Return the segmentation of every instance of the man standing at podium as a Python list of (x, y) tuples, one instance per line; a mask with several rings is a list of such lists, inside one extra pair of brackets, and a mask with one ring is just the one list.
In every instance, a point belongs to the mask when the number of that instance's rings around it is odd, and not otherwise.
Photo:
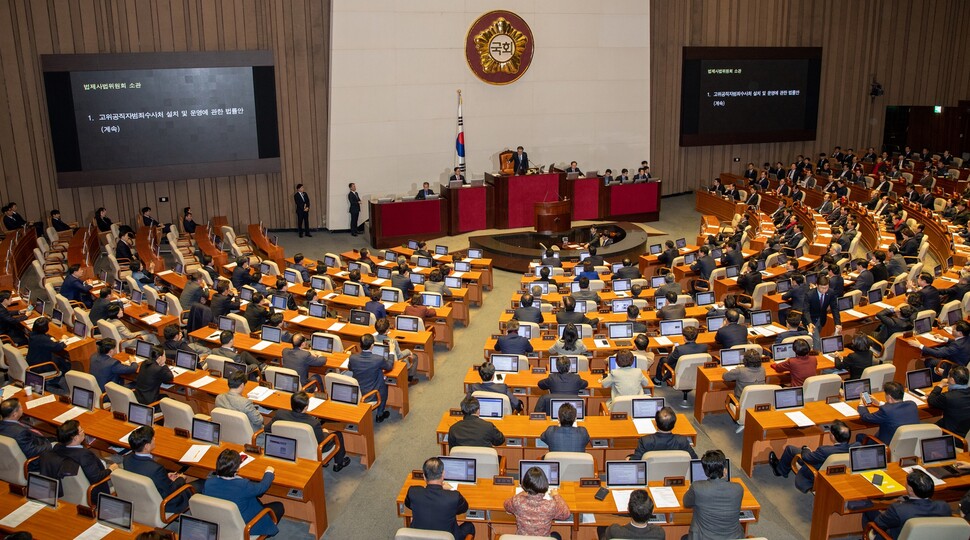
[(349, 209), (351, 221), (350, 226), (352, 236), (358, 236), (358, 221), (360, 210), (360, 197), (356, 190), (356, 183), (350, 183), (349, 186), (350, 191), (348, 193)]
[(518, 145), (516, 154), (513, 155), (513, 166), (515, 175), (525, 175), (529, 165), (528, 156), (523, 147)]
[(467, 181), (461, 172), (461, 167), (454, 167), (454, 174), (449, 177), (449, 182), (461, 181), (463, 185), (467, 184)]
[(309, 226), (309, 208), (310, 204), (308, 196), (305, 192), (303, 183), (297, 185), (296, 193), (294, 193), (294, 200), (298, 223), (297, 230), (298, 228), (299, 237), (303, 238), (304, 234), (308, 237), (312, 237)]

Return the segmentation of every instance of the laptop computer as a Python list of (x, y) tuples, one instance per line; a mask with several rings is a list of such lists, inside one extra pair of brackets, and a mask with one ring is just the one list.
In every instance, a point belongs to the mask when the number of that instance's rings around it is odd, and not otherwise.
[(435, 308), (440, 308), (442, 303), (442, 296), (438, 294), (434, 293), (426, 293), (422, 293), (421, 301), (424, 306)]
[(240, 372), (245, 374), (247, 370), (247, 366), (243, 363), (235, 362), (229, 361), (231, 362), (224, 362), (223, 367), (223, 376), (226, 380), (235, 373)]
[(128, 422), (141, 426), (152, 426), (154, 422), (154, 412), (153, 407), (140, 404), (133, 401), (129, 403), (128, 414)]
[(311, 338), (311, 350), (330, 353), (333, 352), (334, 342), (333, 338), (328, 336), (314, 334)]
[(191, 437), (192, 439), (218, 446), (220, 442), (221, 425), (219, 423), (205, 420), (198, 418), (192, 418)]
[(518, 328), (517, 333), (518, 335), (527, 339), (532, 339), (532, 327), (528, 325), (523, 325)]
[(932, 328), (932, 317), (925, 317), (917, 319), (914, 323), (914, 334), (922, 334), (926, 333), (931, 332)]
[(302, 280), (296, 270), (286, 269), (284, 272), (284, 278), (287, 283), (296, 283)]
[(723, 253), (721, 249), (720, 248), (716, 248), (712, 250), (711, 249), (710, 255), (715, 259), (719, 259), (722, 257)]
[(27, 478), (27, 488), (26, 495), (29, 500), (33, 500), (53, 508), (57, 508), (57, 502), (59, 490), (59, 480), (38, 474), (30, 471)]
[(611, 283), (612, 290), (615, 292), (629, 291), (632, 285), (632, 281), (629, 279), (614, 279)]
[(31, 388), (33, 395), (38, 396), (43, 396), (44, 394), (46, 384), (46, 380), (43, 374), (27, 371), (24, 375), (24, 386)]
[(795, 387), (793, 388), (783, 388), (774, 391), (773, 402), (775, 411), (800, 408), (804, 406), (803, 387)]
[[(549, 359), (549, 364), (548, 373), (558, 373), (558, 358), (566, 358), (569, 362), (569, 373), (578, 373), (578, 356), (551, 356)], [(615, 365), (615, 356), (610, 358), (612, 358)]]
[(689, 265), (695, 262), (697, 258), (697, 253), (689, 253), (684, 256), (684, 263), (685, 265)]
[(683, 320), (666, 320), (664, 321), (660, 321), (660, 330), (662, 336), (678, 336), (683, 334)]
[(709, 316), (706, 320), (706, 324), (708, 332), (715, 332), (719, 329), (725, 324), (726, 318), (725, 316)]
[[(451, 289), (458, 289), (462, 288), (462, 283), (461, 278), (450, 276), (446, 276), (444, 279), (445, 286)], [(548, 287), (546, 287), (543, 292), (543, 294), (548, 294)], [(542, 285), (548, 285), (548, 284), (542, 281)]]
[(266, 433), (265, 436), (264, 455), (268, 457), (293, 462), (297, 461), (297, 440), (292, 438)]
[(772, 357), (775, 362), (780, 362), (796, 356), (794, 350), (794, 343), (784, 343), (780, 344), (772, 344), (771, 349), (772, 353)]
[(235, 321), (229, 317), (223, 316), (219, 318), (219, 331), (226, 331), (235, 332)]
[(767, 310), (760, 310), (756, 311), (750, 311), (751, 319), (751, 326), (763, 326), (772, 324), (772, 319), (771, 312)]
[(870, 289), (867, 294), (867, 301), (871, 304), (883, 301), (883, 294), (881, 289)]
[(471, 263), (464, 261), (454, 261), (454, 270), (457, 272), (467, 272), (471, 271)]
[(113, 528), (125, 531), (130, 531), (132, 524), (132, 503), (123, 499), (105, 493), (101, 493), (98, 498), (97, 511), (97, 516), (98, 522)]
[(667, 301), (665, 297), (660, 296), (656, 296), (654, 300), (655, 304), (655, 309), (658, 310), (662, 309), (667, 303)]
[(281, 295), (273, 295), (271, 302), (272, 307), (277, 310), (282, 310), (284, 311), (288, 309), (288, 297)]
[(151, 357), (151, 353), (153, 346), (151, 343), (143, 340), (137, 340), (136, 345), (135, 352), (136, 360), (139, 361), (149, 360)]
[(632, 417), (635, 418), (655, 419), (656, 415), (665, 405), (665, 398), (636, 398), (632, 400)]
[(558, 411), (561, 406), (568, 403), (574, 406), (577, 412), (576, 421), (583, 421), (585, 417), (585, 409), (584, 405), (585, 403), (583, 399), (577, 399), (549, 399), (551, 412), (551, 418), (558, 418)]
[(622, 323), (613, 323), (607, 324), (608, 335), (609, 339), (617, 340), (622, 339), (631, 339), (633, 335), (633, 324), (629, 322), (624, 322)]
[(360, 285), (355, 283), (345, 282), (343, 285), (341, 290), (343, 295), (356, 297), (360, 295)]
[(633, 299), (628, 298), (624, 299), (613, 299), (611, 302), (611, 311), (614, 313), (626, 313), (626, 312), (630, 305), (633, 305)]
[(649, 246), (649, 251), (651, 255), (658, 255), (663, 252), (662, 251), (662, 245), (660, 244), (654, 244)]
[(331, 383), (331, 400), (340, 403), (352, 405), (357, 405), (359, 402), (359, 386), (355, 385), (336, 382)]
[(294, 393), (300, 391), (300, 380), (299, 376), (280, 372), (276, 372), (273, 382), (274, 389), (285, 392)]
[(701, 292), (696, 294), (695, 302), (697, 306), (703, 306), (715, 304), (715, 292)]
[(179, 372), (175, 375), (177, 376), (184, 372), (195, 371), (198, 365), (198, 354), (190, 351), (179, 350), (176, 352), (175, 365), (176, 368)]
[(416, 265), (421, 268), (429, 268), (432, 266), (433, 262), (430, 257), (419, 256), (416, 261)]
[(561, 463), (557, 461), (537, 460), (519, 460), (520, 480), (533, 466), (543, 471), (548, 481), (550, 487), (560, 485), (560, 473)]
[(87, 326), (83, 322), (78, 320), (74, 322), (72, 330), (73, 334), (78, 338), (82, 338), (86, 337), (87, 333)]
[(962, 319), (962, 311), (958, 309), (955, 309), (947, 312), (947, 326), (953, 326)]
[(376, 268), (376, 274), (378, 278), (385, 279), (390, 279), (392, 274), (391, 268), (381, 267)]
[(721, 349), (719, 353), (721, 367), (730, 368), (741, 365), (743, 360), (744, 349)]
[(607, 489), (637, 489), (644, 488), (647, 484), (647, 465), (646, 461), (606, 461), (605, 465), (606, 475), (606, 485)]
[[(704, 470), (701, 459), (692, 459), (690, 463), (690, 482), (694, 482), (704, 480), (708, 480), (707, 474)], [(724, 479), (730, 481), (731, 477), (730, 468), (730, 458), (725, 458), (724, 475)]]
[(932, 369), (930, 368), (915, 370), (906, 372), (907, 389), (914, 394), (925, 397), (925, 393), (920, 389), (931, 388), (933, 385)]
[(357, 261), (351, 261), (347, 263), (347, 268), (348, 272), (353, 272), (354, 270), (361, 271), (362, 267), (361, 263)]
[(369, 326), (371, 318), (371, 313), (365, 310), (351, 309), (349, 319), (350, 324), (362, 326)]
[(241, 301), (245, 301), (247, 302), (252, 301), (254, 290), (246, 286), (244, 286), (239, 289), (239, 296)]
[(661, 274), (657, 276), (652, 276), (650, 284), (651, 288), (656, 288), (661, 287), (665, 282), (665, 278)]
[(166, 300), (162, 299), (158, 299), (155, 303), (154, 310), (157, 314), (162, 315), (167, 315), (168, 308), (168, 304)]
[[(739, 266), (727, 266), (725, 269), (725, 274), (726, 278), (736, 278), (739, 274)], [(686, 257), (685, 262), (686, 264)]]
[(453, 485), (474, 485), (477, 480), (477, 461), (473, 458), (464, 458), (445, 456), (438, 456), (443, 465), (443, 480)]
[(219, 540), (219, 529), (218, 524), (192, 517), (186, 514), (182, 514), (179, 519), (178, 538), (181, 540)]
[(478, 397), (477, 399), (479, 403), (479, 417), (486, 419), (502, 419), (504, 415), (504, 400), (500, 398), (484, 397)]
[(850, 468), (852, 473), (858, 473), (873, 470), (878, 470), (885, 469), (887, 465), (886, 458), (885, 445), (878, 444), (854, 447), (850, 448)]
[(443, 256), (448, 254), (449, 250), (447, 246), (443, 245), (436, 245), (435, 248), (435, 254), (438, 255)]
[(409, 274), (409, 280), (413, 283), (411, 284), (417, 285), (424, 284), (426, 277), (422, 274), (414, 273)]
[(410, 332), (417, 332), (419, 329), (419, 318), (410, 316), (398, 315), (395, 319), (396, 330)]
[(792, 287), (791, 281), (787, 280), (778, 280), (776, 284), (776, 293), (782, 294), (788, 292)]
[[(920, 446), (923, 465), (938, 464), (945, 462), (951, 462), (956, 460), (956, 449), (955, 440), (952, 435), (944, 435), (939, 437), (920, 439)], [(941, 479), (968, 474), (970, 474), (970, 470), (959, 469), (952, 464), (945, 464), (924, 468), (934, 476)]]
[(830, 354), (839, 352), (843, 350), (843, 335), (837, 335), (835, 336), (825, 337), (821, 338), (821, 352), (824, 354)]
[(676, 248), (681, 249), (686, 247), (686, 239), (684, 238), (679, 238), (675, 240), (675, 244)]
[(504, 354), (492, 354), (490, 357), (490, 361), (494, 367), (497, 373), (518, 373), (518, 355)]
[(844, 398), (845, 401), (853, 401), (861, 399), (861, 395), (864, 393), (871, 394), (871, 383), (870, 379), (866, 378), (865, 379), (845, 380), (842, 385)]
[(845, 311), (850, 310), (854, 308), (854, 303), (852, 297), (843, 296), (838, 299), (838, 309), (841, 311)]
[(51, 320), (54, 324), (59, 326), (63, 324), (64, 315), (63, 315), (62, 311), (54, 307), (52, 310)]
[(326, 281), (323, 276), (311, 276), (310, 285), (311, 288), (318, 290), (326, 288)]
[(93, 410), (95, 401), (95, 395), (93, 391), (83, 388), (79, 386), (75, 386), (72, 390), (71, 399), (72, 406), (83, 408), (87, 410)]
[(308, 306), (308, 315), (312, 317), (325, 318), (326, 316), (326, 308), (325, 304), (318, 302), (310, 302)]
[(282, 331), (279, 327), (265, 325), (261, 327), (261, 340), (268, 341), (272, 343), (281, 343)]
[(468, 253), (468, 258), (473, 259), (478, 259), (483, 258), (483, 250), (478, 248), (469, 248)]

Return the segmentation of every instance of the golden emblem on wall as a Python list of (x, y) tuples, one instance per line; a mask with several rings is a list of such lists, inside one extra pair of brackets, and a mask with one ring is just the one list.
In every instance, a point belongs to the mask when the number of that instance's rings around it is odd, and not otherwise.
[(485, 83), (501, 85), (513, 82), (523, 75), (531, 63), (534, 47), (534, 40), (529, 26), (516, 14), (506, 11), (492, 11), (478, 18), (471, 26), (466, 37), (466, 59), (471, 70)]

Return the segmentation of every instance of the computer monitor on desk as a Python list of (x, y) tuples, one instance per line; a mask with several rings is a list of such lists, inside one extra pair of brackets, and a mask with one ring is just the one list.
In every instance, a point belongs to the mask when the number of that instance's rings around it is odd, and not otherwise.
[(881, 470), (886, 468), (886, 448), (884, 444), (861, 446), (850, 448), (850, 465), (852, 473), (858, 473), (873, 470)]
[(355, 385), (336, 382), (331, 383), (330, 398), (334, 402), (351, 405), (357, 405), (359, 402), (359, 386)]
[(207, 521), (191, 517), (186, 514), (182, 514), (179, 518), (179, 527), (178, 538), (181, 540), (218, 540), (219, 536), (219, 527), (217, 523)]
[(97, 513), (97, 518), (99, 522), (113, 528), (125, 531), (130, 531), (132, 524), (132, 503), (123, 499), (105, 493), (101, 493), (98, 498)]
[(706, 320), (707, 332), (715, 332), (723, 326), (726, 320), (726, 316), (708, 316)]
[(678, 336), (683, 335), (683, 320), (665, 320), (660, 322), (660, 326), (661, 336)]
[(606, 487), (609, 489), (633, 489), (644, 488), (647, 484), (647, 465), (646, 461), (608, 461), (605, 463), (606, 477)]
[(632, 401), (632, 417), (636, 419), (638, 418), (653, 419), (655, 418), (657, 413), (665, 406), (665, 398), (634, 398)]
[(36, 501), (56, 509), (59, 490), (59, 480), (31, 472), (27, 478), (27, 488), (26, 495), (29, 500)]
[(479, 417), (487, 419), (502, 419), (504, 415), (504, 401), (502, 398), (478, 397), (477, 399), (479, 403)]
[(490, 357), (490, 361), (494, 367), (497, 373), (517, 373), (519, 360), (518, 355), (504, 354), (492, 354)]
[(294, 462), (297, 460), (297, 447), (298, 441), (292, 438), (266, 433), (265, 436), (265, 455), (271, 458), (275, 458), (287, 461)]
[(925, 464), (937, 463), (956, 460), (956, 451), (955, 440), (952, 435), (942, 435), (944, 436), (921, 439), (920, 441), (922, 461)]
[(543, 471), (548, 481), (549, 486), (560, 486), (560, 470), (561, 464), (557, 461), (535, 460), (519, 460), (520, 479), (526, 475), (531, 468), (535, 467)]
[(720, 366), (725, 367), (736, 366), (741, 364), (743, 359), (744, 349), (721, 349), (719, 353), (720, 359)]
[(473, 458), (461, 458), (446, 456), (438, 456), (443, 465), (443, 480), (453, 485), (468, 485), (475, 484), (477, 480), (477, 461)]
[(839, 352), (843, 350), (843, 336), (841, 335), (833, 336), (821, 338), (822, 354), (830, 354)]
[(774, 407), (777, 411), (800, 408), (804, 406), (803, 387), (795, 387), (793, 388), (783, 388), (774, 391)]
[(192, 418), (192, 424), (191, 435), (192, 439), (198, 440), (210, 444), (219, 446), (220, 442), (220, 438), (221, 424), (197, 418)]
[[(578, 356), (551, 356), (549, 359), (549, 373), (558, 373), (558, 360), (561, 358), (566, 358), (569, 362), (569, 373), (578, 373)], [(615, 361), (615, 357), (611, 357)]]
[(608, 333), (608, 337), (613, 340), (622, 339), (631, 339), (633, 336), (633, 324), (628, 322), (622, 323), (611, 323), (607, 325)]
[(153, 407), (139, 404), (133, 401), (129, 402), (128, 413), (128, 422), (141, 426), (152, 426), (154, 421), (154, 411)]
[(584, 411), (585, 407), (585, 403), (583, 399), (573, 398), (566, 399), (549, 399), (551, 418), (558, 418), (558, 412), (560, 407), (565, 404), (568, 403), (572, 405), (576, 408), (576, 421), (583, 421), (585, 417)]
[(845, 401), (852, 401), (860, 399), (863, 393), (871, 393), (871, 381), (867, 378), (862, 379), (847, 380), (843, 382), (843, 395)]

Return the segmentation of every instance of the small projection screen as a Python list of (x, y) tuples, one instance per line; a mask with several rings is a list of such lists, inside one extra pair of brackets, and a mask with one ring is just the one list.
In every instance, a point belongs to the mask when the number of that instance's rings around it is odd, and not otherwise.
[(45, 55), (41, 58), (58, 187), (67, 188), (99, 185), (280, 172), (274, 60), (272, 51), (235, 51), (229, 52)]

